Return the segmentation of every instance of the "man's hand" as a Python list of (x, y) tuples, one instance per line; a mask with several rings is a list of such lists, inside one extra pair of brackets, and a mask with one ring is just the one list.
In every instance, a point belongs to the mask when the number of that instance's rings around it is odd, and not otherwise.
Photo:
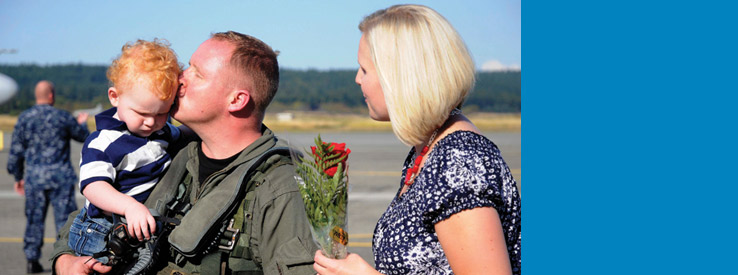
[(156, 224), (155, 220), (149, 211), (147, 207), (140, 203), (132, 204), (124, 210), (124, 213), (128, 227), (129, 236), (135, 236), (140, 242), (144, 239), (148, 240), (153, 234), (156, 230)]
[(15, 182), (14, 187), (14, 191), (20, 195), (23, 196), (24, 194), (24, 180), (22, 179), (20, 180)]
[(89, 114), (85, 112), (80, 112), (82, 113), (79, 113), (76, 119), (77, 119), (78, 124), (82, 124), (87, 122)]
[(56, 274), (63, 275), (67, 275), (90, 274), (94, 271), (98, 272), (103, 274), (111, 271), (113, 267), (103, 265), (93, 258), (88, 256), (80, 257), (69, 254), (65, 254), (58, 257), (55, 264), (55, 268)]

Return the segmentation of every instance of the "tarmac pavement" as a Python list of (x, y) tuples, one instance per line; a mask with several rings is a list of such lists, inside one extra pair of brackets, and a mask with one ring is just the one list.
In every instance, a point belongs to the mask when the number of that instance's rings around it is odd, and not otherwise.
[[(389, 204), (399, 187), (400, 170), (409, 148), (401, 143), (391, 132), (373, 132), (363, 133), (354, 132), (350, 133), (320, 133), (324, 142), (345, 142), (352, 152), (349, 158), (349, 226), (349, 251), (358, 254), (373, 265), (373, 256), (371, 246), (372, 233), (376, 222)], [(0, 153), (0, 206), (0, 218), (0, 274), (25, 274), (26, 261), (22, 249), (22, 240), (25, 227), (24, 198), (13, 192), (13, 178), (6, 172), (8, 149), (11, 137), (9, 132), (4, 132), (4, 148)], [(520, 188), (521, 151), (520, 132), (486, 132), (485, 135), (498, 145)], [(45, 243), (42, 250), (42, 265), (49, 275), (51, 263), (47, 260), (52, 250), (55, 236), (52, 210), (50, 206), (45, 228)], [(291, 146), (297, 148), (309, 148), (318, 133), (296, 133), (282, 132), (277, 135), (290, 141)], [(72, 164), (79, 164), (79, 152), (82, 143), (72, 142)], [(84, 198), (77, 195), (78, 208), (84, 206)]]

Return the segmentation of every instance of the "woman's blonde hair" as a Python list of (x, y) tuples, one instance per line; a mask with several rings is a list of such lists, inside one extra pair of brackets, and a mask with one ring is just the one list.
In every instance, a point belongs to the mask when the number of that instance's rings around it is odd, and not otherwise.
[(359, 27), (367, 41), (383, 92), (393, 130), (396, 136), (405, 144), (413, 146), (426, 142), (431, 133), (445, 122), (453, 109), (461, 106), (465, 98), (474, 85), (475, 70), (473, 61), (463, 40), (456, 31), (445, 18), (430, 8), (419, 5), (397, 5), (380, 10), (364, 18)]
[(178, 79), (182, 66), (178, 62), (176, 55), (170, 47), (168, 41), (161, 39), (155, 39), (152, 41), (138, 40), (133, 43), (129, 42), (122, 47), (121, 54), (112, 64), (107, 71), (107, 76), (113, 86), (118, 88), (119, 93), (125, 92), (121, 88), (131, 84), (144, 78), (148, 80), (155, 87), (154, 92), (161, 100), (167, 100), (174, 97), (179, 84)]

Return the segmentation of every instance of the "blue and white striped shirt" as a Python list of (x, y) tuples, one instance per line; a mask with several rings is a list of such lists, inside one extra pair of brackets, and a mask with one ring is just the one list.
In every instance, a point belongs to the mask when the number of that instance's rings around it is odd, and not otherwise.
[[(117, 190), (142, 202), (147, 198), (157, 181), (164, 173), (171, 162), (171, 157), (167, 150), (168, 145), (180, 137), (179, 129), (168, 123), (160, 130), (145, 138), (134, 135), (129, 132), (124, 122), (113, 117), (117, 109), (112, 108), (95, 116), (97, 130), (88, 137), (82, 149), (80, 168), (80, 193), (90, 183), (98, 181), (104, 181), (109, 183)], [(86, 205), (88, 209), (88, 215), (92, 217), (99, 217), (103, 215), (101, 211), (87, 200)]]

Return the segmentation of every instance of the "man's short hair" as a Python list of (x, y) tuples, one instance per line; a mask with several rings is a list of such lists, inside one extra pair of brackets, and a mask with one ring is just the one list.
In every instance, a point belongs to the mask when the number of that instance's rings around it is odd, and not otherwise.
[(279, 83), (279, 67), (277, 59), (278, 52), (275, 52), (272, 48), (262, 41), (254, 37), (236, 32), (230, 31), (212, 34), (212, 39), (230, 42), (236, 47), (231, 57), (230, 64), (237, 69), (239, 73), (252, 80), (251, 94), (257, 113), (263, 116), (268, 106), (274, 97), (278, 89)]

